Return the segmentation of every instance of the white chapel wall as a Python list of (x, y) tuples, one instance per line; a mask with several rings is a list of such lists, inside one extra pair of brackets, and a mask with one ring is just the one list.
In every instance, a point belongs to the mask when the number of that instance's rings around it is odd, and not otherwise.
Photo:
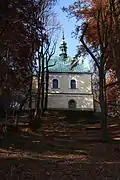
[[(73, 73), (74, 74), (67, 73), (69, 74), (65, 73), (55, 73), (57, 74), (53, 73), (53, 74), (51, 73), (49, 77), (49, 93), (81, 93), (90, 94), (92, 93), (91, 78), (91, 74), (75, 74)], [(52, 87), (52, 83), (53, 79), (58, 79), (58, 89), (53, 89)], [(76, 89), (71, 89), (70, 86), (70, 81), (73, 80), (71, 79), (76, 80)]]
[(72, 94), (74, 95), (59, 94), (55, 95), (57, 94), (49, 94), (48, 103), (48, 108), (59, 109), (68, 109), (68, 103), (70, 99), (71, 101), (71, 99), (75, 101), (76, 103), (76, 109), (85, 110), (93, 110), (94, 108), (93, 99), (93, 95), (76, 95)]
[[(87, 74), (69, 73), (50, 73), (49, 78), (49, 89), (48, 104), (48, 108), (59, 109), (68, 109), (68, 103), (71, 99), (75, 100), (76, 104), (76, 108), (82, 110), (94, 110), (93, 96), (92, 92), (91, 79), (91, 74)], [(58, 79), (58, 89), (53, 89), (52, 83), (53, 79)], [(76, 89), (71, 89), (70, 86), (70, 82), (72, 79), (76, 80)], [(34, 80), (33, 87), (34, 90), (37, 89), (37, 81)], [(33, 103), (33, 109), (35, 105), (35, 100)]]

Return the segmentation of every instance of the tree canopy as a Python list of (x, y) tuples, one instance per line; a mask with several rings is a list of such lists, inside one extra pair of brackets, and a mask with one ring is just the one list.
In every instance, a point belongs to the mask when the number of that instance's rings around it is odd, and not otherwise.
[(31, 66), (33, 69), (36, 62), (36, 53), (38, 46), (41, 46), (41, 40), (46, 41), (47, 34), (46, 29), (46, 25), (44, 21), (45, 14), (49, 14), (48, 13), (56, 1), (57, 0), (46, 0), (48, 1), (41, 0), (35, 1), (37, 0), (5, 0), (7, 1), (2, 0), (0, 3), (0, 37), (1, 35), (0, 44), (0, 78), (1, 86), (0, 91), (2, 98), (4, 93), (5, 97), (7, 94), (12, 95), (13, 93), (18, 94), (22, 91), (22, 95), (29, 89), (31, 77)]
[[(120, 57), (119, 53), (120, 37), (120, 28), (119, 30), (120, 24), (120, 20), (119, 22), (120, 16), (119, 9), (120, 5), (119, 1), (111, 0), (96, 0), (98, 1), (90, 0), (77, 0), (71, 5), (67, 8), (62, 8), (70, 14), (68, 15), (73, 15), (75, 16), (77, 20), (76, 31), (77, 35), (81, 36), (83, 33), (85, 25), (87, 24), (87, 29), (84, 35), (85, 35), (86, 42), (88, 43), (90, 49), (91, 47), (95, 53), (96, 50), (95, 56), (96, 54), (97, 57), (101, 44), (104, 48), (105, 54), (106, 60), (107, 58), (106, 65), (106, 69), (113, 69), (115, 70), (118, 77), (119, 77), (119, 69), (118, 69), (120, 61), (119, 57)], [(84, 48), (80, 43), (78, 54), (82, 53), (84, 52)]]

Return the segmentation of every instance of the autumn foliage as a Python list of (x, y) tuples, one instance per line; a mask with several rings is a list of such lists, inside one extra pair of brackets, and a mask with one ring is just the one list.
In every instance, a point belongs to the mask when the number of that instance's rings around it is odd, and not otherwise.
[[(76, 32), (79, 36), (83, 32), (84, 26), (87, 23), (88, 26), (86, 34), (85, 33), (86, 40), (90, 47), (94, 48), (97, 51), (99, 51), (100, 42), (102, 42), (105, 48), (106, 59), (107, 59), (106, 65), (106, 69), (109, 70), (110, 68), (116, 71), (118, 77), (119, 69), (118, 71), (119, 59), (119, 50), (118, 45), (120, 42), (120, 28), (119, 30), (120, 24), (120, 15), (119, 10), (120, 4), (118, 0), (79, 0), (81, 1), (76, 1), (71, 5), (70, 5), (68, 9), (64, 8), (70, 15), (74, 15), (78, 21), (77, 25)], [(98, 26), (100, 25), (99, 30), (98, 32)]]
[(47, 34), (42, 32), (45, 32), (46, 26), (43, 22), (44, 15), (48, 13), (51, 7), (56, 0), (46, 0), (48, 1), (40, 0), (41, 1), (29, 0), (1, 0), (0, 3), (0, 60), (0, 81), (1, 85), (0, 90), (0, 99), (4, 97), (7, 99), (14, 95), (17, 96), (17, 100), (20, 96), (25, 97), (27, 92), (30, 91), (32, 78), (35, 72), (36, 64), (36, 51), (41, 47), (41, 43), (46, 41)]
[[(31, 36), (28, 30), (27, 28), (26, 30), (25, 23), (26, 25), (29, 23), (27, 19), (28, 13), (30, 9), (29, 8), (26, 0), (22, 1), (22, 2), (18, 0), (14, 1), (10, 0), (12, 1), (2, 1), (2, 3), (0, 7), (0, 14), (1, 18), (0, 25), (0, 32), (1, 36), (0, 43), (0, 50), (1, 48), (0, 55), (1, 60), (0, 67), (0, 79), (2, 91), (6, 90), (15, 89), (19, 89), (24, 86), (27, 82), (27, 78), (28, 74), (27, 72), (29, 68), (29, 63), (31, 59), (31, 40), (32, 42)], [(26, 13), (23, 12), (27, 9)]]
[[(107, 103), (110, 104), (112, 102), (117, 102), (117, 101), (119, 98), (119, 89), (118, 85), (115, 85), (111, 86), (109, 88), (109, 85), (107, 89), (106, 87), (107, 101)], [(109, 75), (108, 73), (106, 80), (106, 85), (112, 84), (112, 83), (116, 82), (116, 77), (115, 72), (111, 71), (109, 71)]]

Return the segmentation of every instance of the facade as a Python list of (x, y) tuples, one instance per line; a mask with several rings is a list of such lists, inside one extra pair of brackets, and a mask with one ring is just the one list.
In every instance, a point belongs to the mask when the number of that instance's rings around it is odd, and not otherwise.
[(94, 111), (93, 93), (92, 90), (92, 73), (90, 73), (89, 69), (87, 69), (83, 63), (80, 63), (72, 69), (71, 66), (72, 58), (68, 57), (67, 56), (67, 44), (65, 41), (64, 36), (63, 34), (62, 44), (61, 42), (60, 48), (60, 52), (59, 57), (56, 57), (49, 62), (49, 79), (48, 98), (48, 109), (61, 110), (75, 110), (90, 111)]
[(94, 109), (93, 98), (91, 82), (91, 78), (92, 74), (91, 73), (69, 72), (68, 73), (64, 72), (51, 72), (49, 78), (49, 87), (48, 104), (48, 108), (51, 109), (57, 109), (72, 110), (70, 109), (77, 110), (87, 110), (93, 111)]

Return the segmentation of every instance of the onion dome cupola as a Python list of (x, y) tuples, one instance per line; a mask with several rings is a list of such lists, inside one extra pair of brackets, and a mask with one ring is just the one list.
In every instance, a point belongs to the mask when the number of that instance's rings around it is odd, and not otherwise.
[(63, 34), (62, 41), (60, 47), (60, 52), (59, 56), (64, 59), (67, 58), (67, 43), (65, 41), (64, 32), (63, 30)]

